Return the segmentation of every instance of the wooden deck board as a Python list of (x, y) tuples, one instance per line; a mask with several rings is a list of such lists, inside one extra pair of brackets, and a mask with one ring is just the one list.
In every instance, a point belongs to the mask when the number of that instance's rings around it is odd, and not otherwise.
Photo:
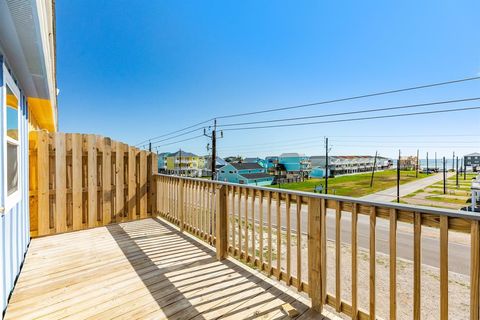
[[(309, 310), (308, 301), (305, 297), (232, 259), (217, 261), (214, 250), (189, 236), (181, 233), (173, 226), (159, 219), (142, 220), (41, 238), (33, 239), (26, 258), (25, 263), (6, 312), (5, 319), (167, 319), (275, 319), (287, 317), (281, 307), (285, 302), (294, 305), (301, 314), (306, 316)], [(321, 314), (313, 317), (321, 320)]]

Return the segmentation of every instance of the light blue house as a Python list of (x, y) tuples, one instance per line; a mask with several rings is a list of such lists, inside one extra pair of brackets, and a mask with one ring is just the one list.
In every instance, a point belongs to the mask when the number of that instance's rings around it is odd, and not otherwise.
[(52, 1), (19, 0), (15, 1), (0, 0), (0, 182), (0, 315), (5, 310), (9, 296), (21, 268), (30, 240), (29, 191), (29, 134), (36, 130), (56, 131), (57, 125), (55, 54), (55, 33)]
[(266, 173), (266, 169), (261, 166), (257, 163), (230, 163), (220, 168), (217, 173), (218, 180), (221, 181), (244, 184), (255, 185), (263, 186), (272, 184), (274, 177)]
[(264, 159), (258, 158), (260, 157), (256, 157), (254, 158), (246, 158), (241, 162), (246, 163), (256, 163), (260, 165), (262, 167), (267, 169), (268, 167), (268, 162)]
[(308, 157), (301, 155), (297, 153), (284, 153), (279, 156), (278, 163), (283, 165), (288, 173), (296, 173), (307, 170), (309, 168), (309, 164)]
[(309, 173), (309, 177), (312, 178), (318, 178), (316, 179), (324, 178), (325, 176), (325, 168), (324, 168), (317, 166), (318, 167), (313, 167)]
[(159, 172), (163, 172), (163, 171), (167, 170), (167, 157), (172, 153), (168, 152), (166, 152), (158, 154), (158, 168)]

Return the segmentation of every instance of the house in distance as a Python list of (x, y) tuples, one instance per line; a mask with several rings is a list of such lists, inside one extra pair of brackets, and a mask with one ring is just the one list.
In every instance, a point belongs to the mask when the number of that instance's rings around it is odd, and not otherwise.
[(228, 182), (243, 184), (263, 186), (272, 184), (274, 176), (270, 175), (266, 173), (266, 169), (257, 163), (230, 163), (218, 169), (217, 174), (218, 180)]

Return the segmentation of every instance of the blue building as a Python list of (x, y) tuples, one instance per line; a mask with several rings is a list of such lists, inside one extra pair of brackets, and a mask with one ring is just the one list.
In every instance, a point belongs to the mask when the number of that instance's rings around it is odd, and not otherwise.
[(268, 163), (265, 159), (261, 159), (261, 158), (256, 157), (254, 158), (246, 158), (241, 162), (246, 163), (256, 163), (260, 165), (262, 167), (266, 169), (268, 168)]
[(256, 185), (263, 186), (272, 184), (274, 177), (266, 173), (266, 169), (261, 166), (257, 163), (231, 163), (221, 167), (218, 171), (217, 175), (219, 181), (229, 182), (243, 184)]
[(166, 152), (158, 154), (158, 168), (159, 172), (165, 172), (167, 169), (167, 157), (172, 153), (168, 152)]
[(308, 157), (304, 156), (306, 155), (301, 155), (297, 153), (284, 153), (279, 156), (278, 163), (284, 166), (286, 171), (289, 173), (297, 173), (308, 170), (309, 168), (309, 162)]
[(0, 314), (5, 310), (9, 296), (21, 268), (30, 240), (29, 191), (29, 159), (28, 154), (30, 141), (35, 141), (35, 130), (57, 131), (57, 97), (55, 59), (55, 35), (53, 5), (52, 1), (35, 1), (31, 0), (15, 1), (0, 0), (0, 182)]
[(310, 179), (311, 178), (324, 178), (325, 176), (325, 168), (319, 167), (313, 167), (309, 174)]

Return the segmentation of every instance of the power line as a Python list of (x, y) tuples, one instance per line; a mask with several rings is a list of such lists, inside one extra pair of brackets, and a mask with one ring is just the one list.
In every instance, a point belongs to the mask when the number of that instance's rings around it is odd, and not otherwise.
[(281, 111), (302, 108), (312, 106), (328, 104), (347, 101), (378, 96), (390, 94), (416, 90), (440, 86), (464, 82), (480, 79), (480, 75), (476, 77), (471, 77), (448, 81), (417, 86), (391, 90), (373, 93), (342, 98), (311, 103), (284, 107), (267, 109), (263, 110), (242, 113), (227, 115), (216, 117), (218, 119), (222, 119), (236, 117), (259, 114), (263, 113)]
[[(416, 86), (373, 93), (354, 96), (330, 100), (326, 100), (318, 102), (284, 107), (268, 109), (250, 112), (227, 115), (216, 117), (217, 119), (221, 119), (237, 117), (258, 114), (270, 112), (294, 109), (302, 108), (312, 106), (328, 104), (353, 100), (384, 95), (410, 91), (446, 85), (470, 81), (476, 80), (480, 79), (480, 75), (476, 77), (470, 77), (448, 81)], [(155, 139), (162, 138), (177, 133), (190, 129), (209, 122), (213, 121), (215, 118), (212, 118), (181, 129), (147, 139), (135, 145), (137, 146)]]
[(200, 135), (196, 136), (180, 140), (172, 142), (165, 144), (158, 145), (162, 147), (171, 145), (176, 144), (178, 143), (187, 141), (197, 139), (201, 137), (203, 137), (203, 135)]
[[(209, 119), (189, 126), (181, 129), (177, 130), (164, 134), (147, 139), (140, 142), (135, 145), (136, 146), (138, 146), (147, 142), (151, 142), (156, 139), (164, 137), (180, 132), (190, 129), (209, 122), (213, 120), (214, 119)], [(202, 128), (201, 128), (199, 129), (204, 129)]]
[(263, 126), (243, 127), (237, 128), (232, 128), (222, 129), (225, 131), (231, 131), (246, 130), (271, 128), (286, 127), (301, 126), (319, 124), (333, 123), (348, 122), (358, 121), (379, 119), (410, 116), (421, 115), (434, 114), (452, 112), (456, 112), (480, 109), (480, 107), (468, 107), (464, 108), (452, 109), (429, 111), (411, 113), (407, 113), (388, 115), (376, 116), (357, 118), (343, 119), (324, 121), (304, 122), (300, 123), (286, 124)]
[(197, 131), (200, 130), (205, 129), (203, 128), (198, 128), (191, 130), (174, 136), (172, 137), (171, 137), (159, 140), (153, 140), (149, 142), (153, 143), (158, 144), (164, 141), (166, 141), (174, 139), (179, 137), (184, 136)]
[(379, 108), (363, 110), (344, 112), (318, 115), (297, 117), (277, 119), (256, 121), (248, 122), (232, 123), (220, 125), (219, 127), (227, 127), (243, 125), (248, 125), (266, 123), (282, 122), (289, 121), (328, 117), (348, 115), (368, 113), (383, 111), (395, 110), (413, 108), (423, 107), (443, 104), (447, 104), (463, 102), (480, 100), (480, 97), (473, 98), (469, 98), (453, 100), (448, 100), (433, 102), (417, 104), (404, 105), (400, 106)]

